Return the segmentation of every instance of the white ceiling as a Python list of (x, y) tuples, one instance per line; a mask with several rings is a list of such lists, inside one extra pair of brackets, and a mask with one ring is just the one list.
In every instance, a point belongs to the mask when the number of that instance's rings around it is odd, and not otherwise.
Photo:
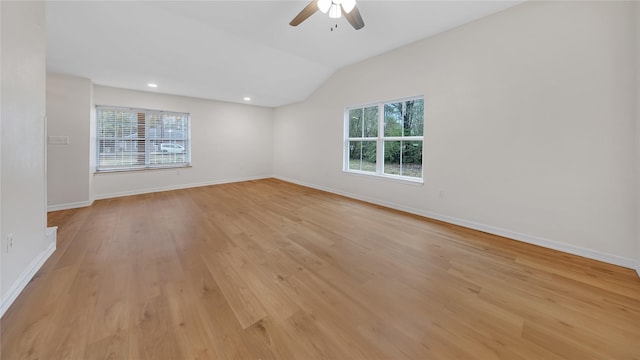
[[(243, 102), (243, 97), (250, 96), (252, 104), (275, 107), (304, 100), (338, 69), (499, 11), (523, 1), (357, 1), (366, 26), (357, 32), (342, 18), (337, 21), (337, 31), (330, 31), (332, 21), (319, 11), (296, 28), (287, 24), (309, 1), (230, 1), (47, 1), (47, 67), (49, 71), (90, 78), (95, 84), (234, 102)], [(160, 86), (153, 91), (146, 86), (153, 81)]]

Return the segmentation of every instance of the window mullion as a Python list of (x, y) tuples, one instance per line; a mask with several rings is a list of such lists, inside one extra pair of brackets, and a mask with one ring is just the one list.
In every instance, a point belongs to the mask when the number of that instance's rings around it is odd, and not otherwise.
[(147, 112), (145, 112), (145, 135), (144, 139), (145, 145), (145, 166), (146, 166), (150, 165), (150, 161), (151, 145), (149, 139), (149, 132), (150, 114)]
[[(136, 143), (137, 145), (135, 149), (137, 158), (136, 166), (140, 166), (140, 163), (145, 164), (146, 159), (146, 147), (144, 141), (139, 141), (146, 138), (145, 123), (146, 123), (145, 119), (146, 115), (145, 112), (138, 111), (137, 114), (137, 131), (136, 135), (137, 135)], [(140, 145), (142, 145), (143, 149), (139, 149)]]
[(404, 142), (402, 139), (400, 142), (400, 175), (403, 176), (403, 164)]
[(384, 133), (384, 105), (379, 103), (378, 108), (378, 134), (376, 150), (376, 174), (380, 175), (383, 174), (384, 158), (384, 139), (383, 141)]
[(343, 151), (343, 170), (349, 170), (349, 146), (350, 140), (349, 135), (349, 113), (350, 112), (346, 111), (345, 112), (343, 120), (343, 132), (344, 136)]

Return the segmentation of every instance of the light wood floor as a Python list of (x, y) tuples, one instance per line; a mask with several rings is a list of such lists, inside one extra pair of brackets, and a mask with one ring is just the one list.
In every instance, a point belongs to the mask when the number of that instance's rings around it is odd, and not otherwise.
[(2, 319), (1, 329), (2, 359), (434, 359), (640, 359), (640, 279), (633, 271), (410, 215), (271, 179), (98, 201), (92, 207), (49, 214), (49, 224), (59, 226), (58, 249)]

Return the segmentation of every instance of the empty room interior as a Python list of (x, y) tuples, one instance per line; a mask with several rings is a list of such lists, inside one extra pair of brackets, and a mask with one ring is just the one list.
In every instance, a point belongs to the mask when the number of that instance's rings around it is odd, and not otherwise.
[(0, 1), (0, 317), (0, 359), (640, 359), (640, 1), (371, 1), (364, 0), (230, 1), (11, 1)]

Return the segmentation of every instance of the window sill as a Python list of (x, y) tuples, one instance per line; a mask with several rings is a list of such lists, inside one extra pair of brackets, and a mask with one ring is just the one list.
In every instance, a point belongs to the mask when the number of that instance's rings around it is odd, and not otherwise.
[(370, 172), (350, 170), (342, 170), (342, 172), (348, 175), (368, 177), (374, 179), (378, 179), (410, 185), (417, 186), (423, 186), (425, 181), (421, 178), (413, 178), (381, 174)]
[(180, 166), (160, 166), (156, 167), (134, 168), (121, 168), (115, 169), (99, 170), (95, 170), (94, 175), (110, 174), (117, 173), (137, 172), (144, 171), (168, 170), (178, 170), (192, 168), (190, 164), (186, 165)]

